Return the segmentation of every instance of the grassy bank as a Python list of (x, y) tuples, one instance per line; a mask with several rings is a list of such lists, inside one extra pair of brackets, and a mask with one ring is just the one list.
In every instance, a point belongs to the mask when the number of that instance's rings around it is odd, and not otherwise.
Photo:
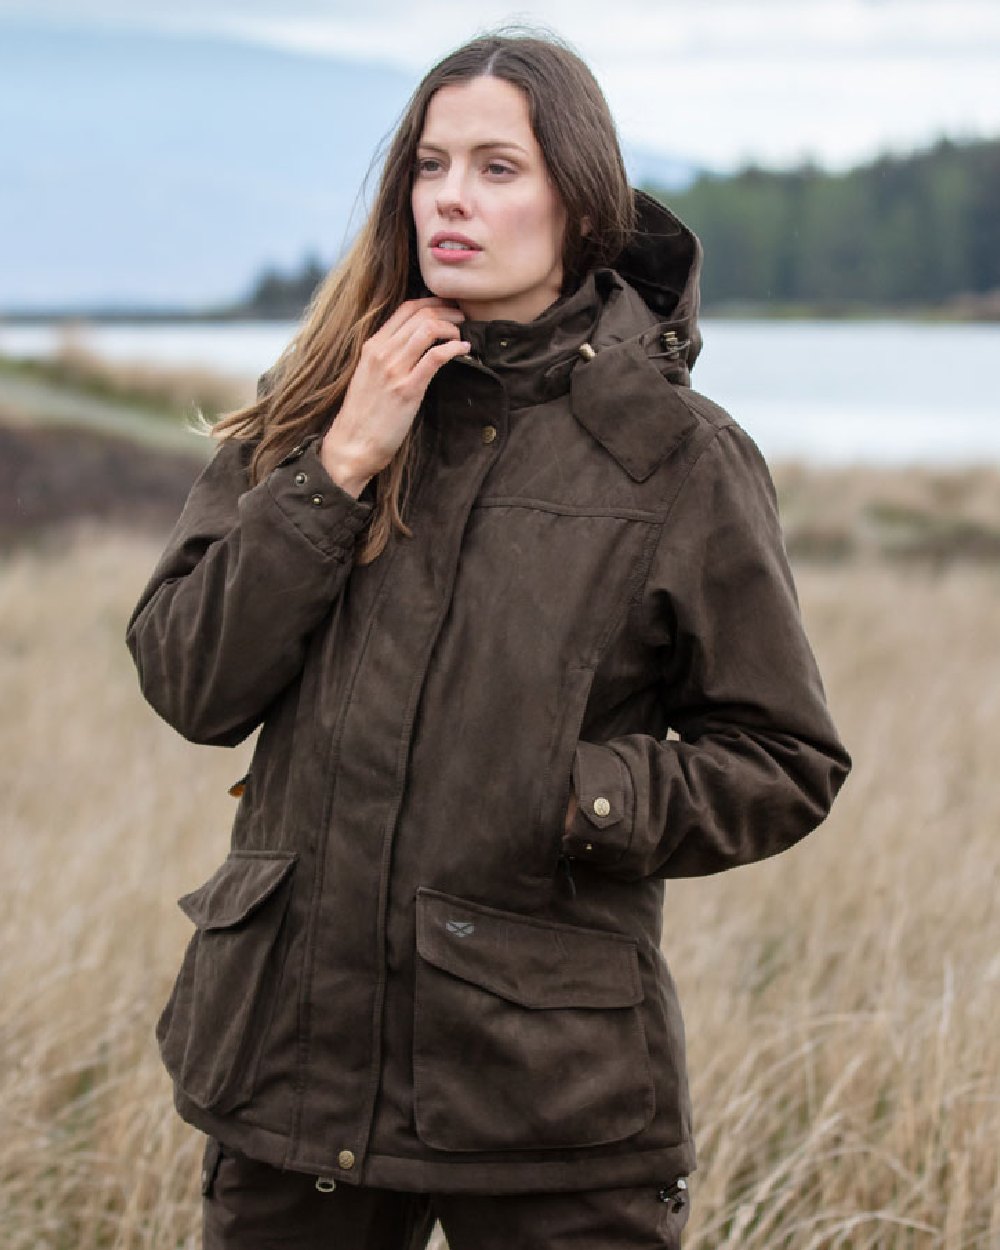
[[(166, 428), (138, 413), (118, 409), (81, 412), (77, 395), (59, 418), (52, 413), (53, 398), (43, 391), (29, 395), (31, 403), (45, 406), (48, 417), (17, 417), (0, 377), (0, 542), (34, 540), (50, 525), (73, 519), (117, 520), (126, 525), (164, 530), (176, 519), (192, 481), (216, 444), (175, 423)], [(852, 467), (832, 470), (785, 462), (773, 468), (787, 547), (792, 557), (801, 564), (832, 568), (848, 564), (873, 564), (940, 569), (959, 563), (1000, 566), (1000, 468), (991, 465), (961, 469)]]
[(253, 395), (253, 379), (226, 376), (215, 370), (190, 366), (182, 368), (145, 362), (114, 362), (92, 351), (69, 324), (61, 336), (58, 348), (51, 358), (22, 358), (0, 355), (0, 398), (4, 379), (24, 379), (104, 403), (114, 408), (129, 408), (145, 418), (155, 418), (178, 425), (197, 421), (199, 411), (209, 420), (250, 400)]
[[(111, 362), (91, 352), (69, 335), (52, 360), (16, 361), (0, 356), (0, 445), (16, 437), (20, 451), (3, 450), (8, 465), (27, 459), (46, 464), (41, 476), (60, 484), (69, 476), (89, 487), (89, 497), (111, 499), (131, 477), (127, 469), (110, 471), (110, 463), (143, 456), (132, 443), (176, 451), (179, 465), (185, 456), (189, 467), (173, 473), (173, 481), (188, 485), (214, 445), (193, 433), (199, 410), (210, 420), (251, 400), (254, 388), (253, 378), (229, 378), (207, 371)], [(955, 562), (1000, 563), (1000, 467), (940, 468), (853, 466), (831, 470), (792, 462), (773, 465), (788, 550), (797, 561), (828, 566), (870, 560), (941, 567)], [(61, 491), (57, 519), (63, 520), (69, 507), (82, 516), (105, 515), (100, 509)], [(169, 492), (164, 516), (179, 509), (185, 490)], [(36, 508), (25, 521), (32, 526), (44, 520), (45, 507)], [(153, 460), (146, 456), (146, 477), (157, 478)], [(3, 524), (4, 484), (0, 478), (0, 532)], [(58, 427), (59, 437), (44, 434), (45, 427)]]
[[(1000, 691), (994, 678), (1000, 622), (1000, 574), (993, 565), (853, 561), (798, 566), (803, 607), (838, 721), (857, 764), (828, 824), (785, 857), (719, 877), (668, 884), (664, 947), (679, 983), (686, 1014), (700, 1154), (687, 1250), (992, 1248), (1000, 1243), (1000, 1015), (997, 898), (1000, 875)], [(151, 1034), (190, 929), (173, 900), (205, 878), (226, 853), (232, 806), (226, 787), (243, 772), (248, 753), (191, 747), (165, 727), (141, 701), (122, 638), (124, 621), (158, 552), (160, 539), (78, 524), (0, 556), (0, 756), (5, 800), (0, 855), (4, 905), (0, 922), (0, 1085), (7, 1129), (0, 1137), (0, 1207), (7, 1250), (160, 1250), (197, 1245), (199, 1137), (176, 1118)]]

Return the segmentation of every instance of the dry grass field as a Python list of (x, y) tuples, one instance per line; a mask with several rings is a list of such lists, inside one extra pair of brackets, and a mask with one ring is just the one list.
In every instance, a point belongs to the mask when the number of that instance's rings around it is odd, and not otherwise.
[[(665, 945), (685, 1006), (700, 1156), (685, 1249), (997, 1250), (1000, 1241), (1000, 565), (992, 559), (888, 559), (819, 545), (817, 560), (797, 564), (803, 611), (855, 769), (828, 823), (785, 857), (714, 878), (667, 884)], [(0, 855), (0, 1238), (7, 1250), (165, 1250), (198, 1245), (200, 1137), (176, 1118), (152, 1034), (189, 929), (173, 900), (207, 876), (226, 853), (232, 805), (226, 787), (243, 773), (248, 751), (190, 747), (141, 702), (122, 638), (125, 619), (159, 550), (160, 540), (93, 524), (60, 527), (0, 553), (0, 776), (3, 798)], [(993, 476), (992, 510), (982, 525), (1000, 523), (1000, 499)], [(980, 487), (956, 483), (952, 494), (964, 499)]]

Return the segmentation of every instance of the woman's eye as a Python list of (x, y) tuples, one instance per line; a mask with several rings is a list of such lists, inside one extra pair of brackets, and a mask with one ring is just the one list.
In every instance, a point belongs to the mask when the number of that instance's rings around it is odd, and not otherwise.
[(490, 162), (486, 167), (487, 172), (493, 175), (508, 175), (517, 172), (510, 166), (501, 162)]
[(435, 158), (423, 158), (418, 160), (417, 165), (417, 172), (422, 174), (425, 173), (436, 173), (440, 168), (440, 161)]

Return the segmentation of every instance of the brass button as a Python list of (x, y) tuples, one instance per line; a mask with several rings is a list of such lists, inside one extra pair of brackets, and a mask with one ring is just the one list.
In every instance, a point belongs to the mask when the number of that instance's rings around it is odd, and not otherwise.
[(482, 439), (484, 443), (489, 444), (497, 437), (497, 430), (495, 426), (491, 425), (487, 425), (483, 427), (482, 434)]
[(347, 1149), (340, 1151), (338, 1158), (338, 1166), (344, 1170), (349, 1170), (353, 1168), (355, 1163), (355, 1156), (353, 1152)]
[(609, 801), (606, 797), (600, 796), (594, 799), (593, 808), (595, 814), (601, 817), (607, 816), (611, 810), (611, 806)]
[(318, 507), (323, 505), (324, 501), (323, 494), (317, 493), (312, 495), (310, 501), (313, 505)]
[(585, 852), (593, 852), (593, 845), (591, 842), (587, 842), (584, 847)]
[(296, 473), (294, 480), (297, 485), (302, 486), (306, 484), (308, 480), (307, 476), (304, 472), (300, 472)]

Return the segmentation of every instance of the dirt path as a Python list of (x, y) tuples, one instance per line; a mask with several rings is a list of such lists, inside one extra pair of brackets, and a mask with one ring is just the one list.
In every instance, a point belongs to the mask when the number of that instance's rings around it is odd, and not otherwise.
[(188, 430), (181, 423), (138, 406), (92, 396), (73, 389), (0, 368), (0, 420), (9, 425), (27, 426), (50, 425), (70, 425), (109, 435), (123, 436), (141, 444), (186, 453), (191, 457), (206, 459), (214, 444)]

